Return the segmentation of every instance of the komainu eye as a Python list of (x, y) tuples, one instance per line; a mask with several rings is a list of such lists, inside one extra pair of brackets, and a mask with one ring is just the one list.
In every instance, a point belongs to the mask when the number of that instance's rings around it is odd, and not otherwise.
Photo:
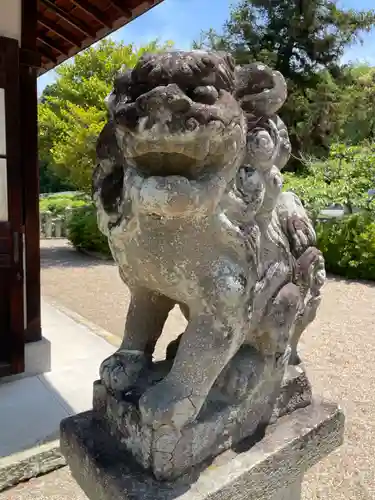
[(217, 101), (219, 94), (215, 87), (211, 86), (199, 86), (190, 92), (190, 97), (196, 102), (209, 105), (213, 105)]

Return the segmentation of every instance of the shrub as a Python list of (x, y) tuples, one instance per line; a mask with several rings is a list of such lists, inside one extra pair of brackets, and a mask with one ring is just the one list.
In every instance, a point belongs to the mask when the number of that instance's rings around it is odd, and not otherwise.
[(343, 219), (318, 223), (317, 228), (318, 246), (323, 253), (325, 258), (327, 271), (352, 279), (358, 279), (375, 280), (375, 220), (372, 213), (359, 213), (344, 217)]
[(339, 204), (347, 208), (350, 213), (358, 209), (368, 210), (375, 204), (368, 196), (369, 190), (374, 188), (375, 178), (375, 144), (363, 144), (359, 146), (347, 146), (343, 144), (333, 144), (331, 148), (329, 158), (324, 162), (311, 159), (306, 162), (304, 171), (299, 174), (286, 172), (284, 176), (284, 189), (293, 191), (301, 200), (313, 218), (323, 209), (332, 204)]
[(50, 211), (54, 215), (62, 215), (67, 208), (77, 208), (85, 206), (89, 203), (86, 197), (82, 195), (74, 193), (67, 193), (65, 194), (60, 194), (48, 196), (44, 198), (40, 199), (39, 206), (42, 212), (46, 211)]
[(103, 254), (109, 256), (111, 255), (107, 239), (99, 230), (97, 225), (96, 210), (94, 206), (92, 204), (74, 209), (72, 214), (68, 221), (68, 238), (75, 248), (79, 250), (86, 250)]

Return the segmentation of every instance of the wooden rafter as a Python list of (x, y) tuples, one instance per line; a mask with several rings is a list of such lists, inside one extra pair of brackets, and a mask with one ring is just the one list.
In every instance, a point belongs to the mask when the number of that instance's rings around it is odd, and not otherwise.
[(110, 4), (114, 6), (117, 10), (127, 18), (130, 19), (132, 16), (132, 10), (124, 5), (125, 1), (126, 0), (109, 0)]
[(62, 19), (88, 37), (95, 38), (96, 34), (95, 30), (86, 25), (76, 18), (75, 18), (68, 12), (67, 12), (55, 4), (50, 0), (38, 0), (43, 4), (51, 11), (58, 15)]
[(63, 49), (56, 43), (50, 38), (40, 35), (37, 38), (38, 42), (39, 41), (50, 48), (58, 52), (63, 55), (67, 56), (69, 55), (67, 51)]
[(39, 9), (35, 11), (38, 18), (37, 31), (34, 41), (39, 37), (38, 49), (43, 58), (38, 74), (41, 74), (74, 55), (84, 48), (89, 46), (94, 42), (106, 36), (114, 30), (130, 22), (134, 17), (140, 15), (164, 0), (56, 0), (22, 0), (28, 8), (35, 3), (39, 5)]
[(104, 15), (105, 14), (86, 0), (70, 0), (72, 4), (84, 11), (84, 12), (92, 17), (98, 22), (104, 26), (110, 29), (111, 29), (112, 26), (110, 20)]
[(54, 22), (39, 15), (38, 20), (39, 23), (49, 30), (52, 31), (61, 38), (65, 40), (65, 41), (74, 46), (80, 47), (81, 43), (80, 41), (76, 39), (73, 35)]

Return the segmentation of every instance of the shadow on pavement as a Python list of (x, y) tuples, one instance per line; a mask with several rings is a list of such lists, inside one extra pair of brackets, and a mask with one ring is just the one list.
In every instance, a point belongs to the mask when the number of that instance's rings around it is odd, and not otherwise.
[(104, 260), (81, 253), (73, 248), (64, 240), (45, 240), (41, 242), (40, 256), (41, 260), (41, 268), (43, 269), (55, 267), (78, 267), (82, 268), (106, 265), (113, 266), (113, 262), (109, 260)]

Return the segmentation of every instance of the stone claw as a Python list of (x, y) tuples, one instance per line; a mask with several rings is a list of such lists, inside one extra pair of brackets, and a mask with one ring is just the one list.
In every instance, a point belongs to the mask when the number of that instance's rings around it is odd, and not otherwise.
[(315, 243), (316, 238), (315, 233), (311, 225), (309, 220), (301, 217), (296, 214), (294, 214), (287, 218), (287, 228), (292, 251), (295, 256), (301, 256), (308, 247), (312, 247)]
[(103, 361), (100, 367), (100, 377), (106, 388), (113, 391), (123, 391), (133, 387), (137, 380), (141, 371), (147, 365), (147, 359), (143, 352), (137, 351), (119, 349), (112, 355)]
[(304, 289), (306, 288), (314, 288), (314, 290), (318, 291), (324, 283), (325, 279), (324, 263), (324, 259), (321, 252), (316, 247), (308, 247), (297, 261), (297, 270), (296, 283)]
[(203, 402), (196, 397), (182, 394), (166, 380), (163, 380), (147, 390), (142, 396), (139, 401), (139, 408), (143, 423), (151, 426), (156, 429), (162, 425), (167, 425), (176, 428), (181, 428), (188, 423), (193, 421), (198, 414)]

